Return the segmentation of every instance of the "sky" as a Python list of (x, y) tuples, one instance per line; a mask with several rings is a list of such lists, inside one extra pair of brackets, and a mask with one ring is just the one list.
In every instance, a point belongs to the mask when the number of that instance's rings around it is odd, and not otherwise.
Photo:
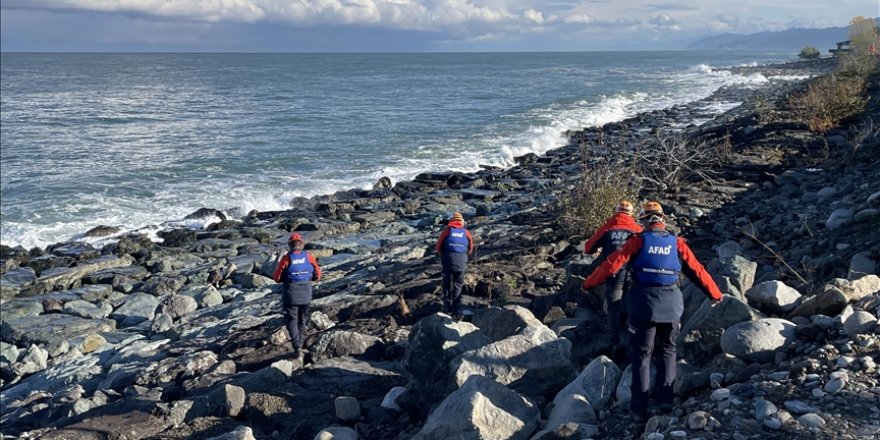
[(125, 52), (134, 51), (219, 52), (402, 52), (445, 51), (576, 51), (630, 49), (678, 49), (696, 38), (724, 33), (745, 34), (791, 28), (845, 26), (853, 16), (880, 16), (880, 0), (475, 0), (0, 0), (0, 51), (60, 51)]

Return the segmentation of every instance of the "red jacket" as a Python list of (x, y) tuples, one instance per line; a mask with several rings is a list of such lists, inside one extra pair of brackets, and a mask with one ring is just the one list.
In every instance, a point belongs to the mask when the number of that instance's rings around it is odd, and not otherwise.
[[(640, 251), (643, 245), (643, 239), (641, 235), (634, 235), (627, 240), (622, 248), (612, 253), (583, 283), (583, 288), (588, 289), (598, 286), (626, 265), (628, 261)], [(722, 294), (714, 281), (693, 253), (682, 237), (677, 237), (677, 246), (679, 257), (683, 263), (682, 272), (712, 299), (717, 301), (722, 299)], [(655, 229), (663, 226), (655, 224), (650, 229)]]
[(625, 213), (619, 212), (608, 219), (591, 237), (585, 244), (585, 252), (590, 254), (594, 253), (601, 247), (605, 246), (603, 239), (606, 232), (616, 229), (621, 230), (626, 230), (635, 233), (643, 232), (643, 227), (637, 223), (633, 217)]
[[(441, 233), (437, 242), (435, 248), (438, 253), (442, 253), (443, 246), (445, 241), (448, 236), (450, 228), (464, 228), (463, 222), (457, 221), (450, 221), (445, 229)], [(465, 234), (468, 239), (469, 245), (467, 254), (470, 255), (473, 253), (474, 245), (474, 241), (472, 236), (470, 232), (465, 228)]]
[[(273, 277), (276, 282), (281, 282), (281, 277), (285, 269), (289, 266), (290, 262), (289, 251), (282, 258), (279, 262), (275, 270)], [(314, 276), (314, 281), (320, 281), (322, 274), (319, 266), (315, 258), (312, 254), (307, 252), (308, 257), (309, 261), (313, 266), (315, 271)]]

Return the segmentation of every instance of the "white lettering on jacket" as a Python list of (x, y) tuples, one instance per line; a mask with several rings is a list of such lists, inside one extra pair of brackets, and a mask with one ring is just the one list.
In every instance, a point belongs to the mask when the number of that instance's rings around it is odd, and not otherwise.
[(459, 233), (453, 232), (451, 233), (452, 237), (460, 238), (464, 236), (464, 233), (462, 232), (457, 232)]
[(290, 265), (300, 264), (304, 264), (306, 262), (306, 258), (304, 256), (303, 258), (297, 259), (291, 259)]
[(648, 249), (648, 253), (651, 254), (655, 254), (670, 255), (671, 253), (672, 247), (671, 245), (663, 247), (664, 246), (650, 246)]

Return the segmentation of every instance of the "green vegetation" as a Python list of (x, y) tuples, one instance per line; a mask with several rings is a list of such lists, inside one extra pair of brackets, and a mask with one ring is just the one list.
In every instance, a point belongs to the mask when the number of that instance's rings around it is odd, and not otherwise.
[(880, 49), (880, 33), (874, 20), (856, 16), (851, 22), (850, 30), (851, 52), (844, 55), (835, 71), (812, 82), (805, 92), (792, 96), (790, 103), (799, 119), (806, 124), (813, 133), (823, 134), (839, 126), (841, 122), (858, 114), (863, 110), (867, 100), (865, 93), (869, 77), (878, 69), (878, 49)]
[(807, 60), (818, 59), (821, 55), (820, 50), (813, 46), (807, 46), (802, 49), (798, 55), (799, 58)]

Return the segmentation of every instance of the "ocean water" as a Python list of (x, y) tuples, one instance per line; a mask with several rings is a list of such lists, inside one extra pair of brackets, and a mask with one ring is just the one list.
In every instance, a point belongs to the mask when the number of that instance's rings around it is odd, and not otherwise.
[[(513, 157), (530, 152), (541, 153), (564, 144), (561, 132), (614, 121), (645, 111), (698, 100), (727, 84), (761, 85), (774, 79), (757, 74), (735, 75), (717, 68), (792, 60), (791, 53), (679, 52), (383, 54), (0, 54), (0, 242), (5, 245), (40, 246), (75, 238), (94, 226), (107, 225), (152, 231), (165, 222), (179, 219), (201, 207), (217, 208), (236, 216), (252, 210), (285, 210), (292, 198), (327, 193), (346, 188), (371, 186), (379, 177), (388, 176), (395, 182), (425, 171), (455, 170), (474, 171), (481, 165), (511, 166)], [(720, 111), (737, 103), (719, 103)]]

